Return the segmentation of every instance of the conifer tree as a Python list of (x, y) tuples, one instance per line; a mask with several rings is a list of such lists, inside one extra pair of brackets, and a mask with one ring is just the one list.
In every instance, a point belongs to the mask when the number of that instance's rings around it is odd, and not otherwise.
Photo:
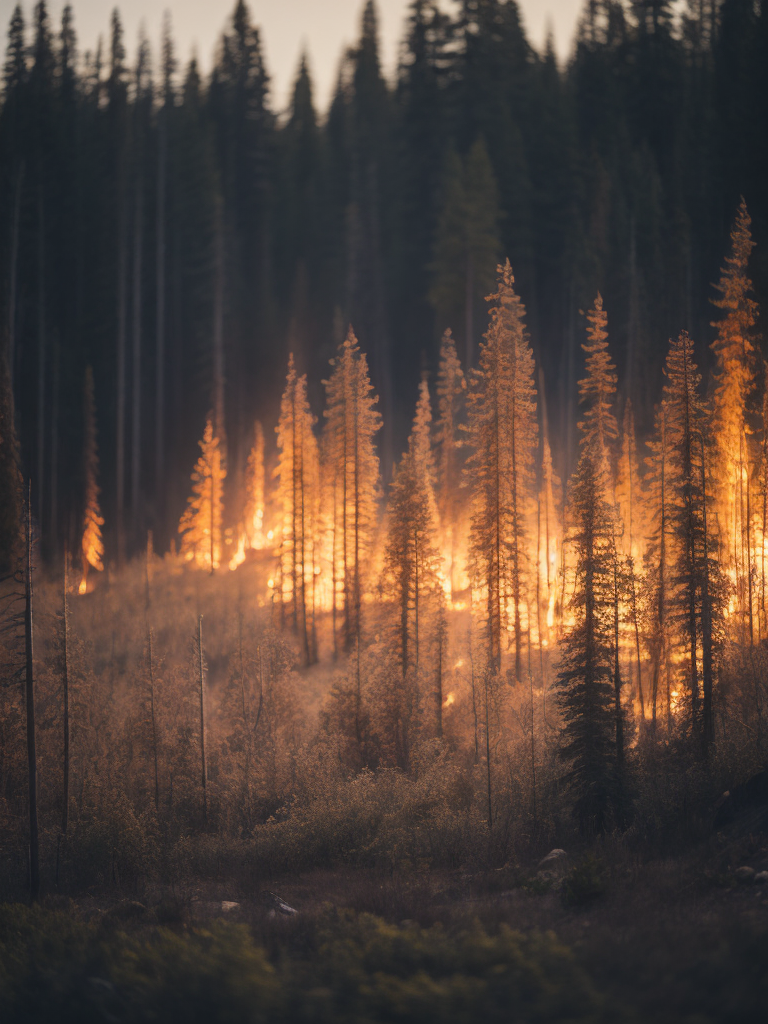
[(631, 399), (627, 399), (622, 426), (621, 448), (617, 473), (616, 498), (620, 523), (621, 552), (625, 563), (629, 602), (629, 618), (633, 633), (637, 663), (637, 692), (641, 715), (644, 716), (644, 695), (643, 691), (640, 637), (638, 614), (638, 586), (636, 569), (638, 553), (643, 550), (641, 520), (642, 492), (639, 474), (634, 415)]
[(646, 476), (647, 492), (646, 496), (648, 544), (644, 558), (645, 564), (641, 603), (646, 646), (649, 654), (651, 675), (649, 699), (652, 729), (656, 727), (659, 695), (663, 693), (666, 699), (667, 722), (671, 717), (671, 695), (670, 618), (668, 612), (670, 585), (671, 544), (672, 540), (669, 521), (669, 484), (671, 455), (667, 422), (667, 407), (662, 403), (656, 408), (654, 437), (648, 442), (650, 453), (646, 460), (647, 471)]
[(480, 301), (491, 286), (499, 248), (498, 223), (499, 219), (498, 190), (485, 143), (481, 137), (474, 142), (464, 162), (455, 152), (449, 152), (446, 163), (443, 206), (438, 221), (434, 247), (433, 280), (430, 298), (436, 310), (439, 326), (463, 321), (463, 327), (467, 369), (473, 365), (476, 314)]
[(440, 358), (436, 391), (438, 398), (438, 417), (436, 425), (437, 471), (437, 496), (442, 538), (442, 550), (448, 554), (447, 574), (452, 594), (456, 586), (456, 561), (459, 524), (459, 498), (460, 476), (458, 454), (458, 423), (466, 388), (466, 383), (450, 330), (446, 330), (441, 341)]
[(289, 359), (286, 386), (282, 397), (280, 418), (277, 426), (279, 497), (282, 513), (281, 559), (283, 587), (282, 601), (291, 608), (291, 626), (300, 638), (305, 663), (309, 664), (314, 658), (311, 589), (314, 585), (313, 537), (317, 527), (315, 495), (319, 488), (319, 458), (317, 442), (313, 432), (314, 418), (309, 409), (306, 375), (298, 377), (292, 354)]
[(561, 487), (560, 481), (554, 469), (548, 433), (545, 428), (542, 447), (541, 488), (539, 493), (537, 514), (539, 541), (539, 571), (540, 581), (543, 588), (539, 601), (539, 618), (541, 622), (539, 629), (539, 642), (549, 644), (549, 633), (554, 620), (556, 596), (556, 580), (560, 546), (558, 506)]
[(212, 572), (220, 565), (222, 549), (223, 496), (225, 473), (218, 437), (214, 435), (212, 413), (207, 419), (203, 437), (199, 443), (201, 452), (192, 474), (192, 493), (189, 497), (187, 508), (182, 516), (178, 529), (182, 539), (180, 551), (183, 557)]
[(706, 432), (709, 420), (699, 394), (701, 378), (694, 360), (693, 342), (684, 330), (671, 344), (665, 367), (664, 399), (671, 451), (670, 468), (670, 517), (677, 539), (677, 557), (672, 581), (674, 588), (673, 622), (677, 622), (682, 649), (687, 650), (687, 663), (682, 665), (687, 674), (688, 706), (693, 727), (700, 732), (704, 749), (708, 750), (714, 738), (713, 706), (713, 599), (719, 588), (711, 566), (707, 507)]
[(731, 233), (731, 250), (716, 287), (721, 296), (712, 303), (723, 312), (722, 318), (712, 324), (718, 332), (712, 347), (716, 360), (714, 374), (713, 429), (718, 445), (718, 456), (715, 464), (720, 521), (723, 525), (721, 560), (736, 573), (739, 606), (751, 643), (754, 639), (752, 608), (751, 522), (748, 508), (750, 476), (750, 400), (755, 388), (755, 350), (752, 335), (757, 313), (757, 305), (751, 297), (752, 285), (746, 271), (753, 245), (750, 228), (751, 220), (743, 197)]
[(534, 469), (538, 433), (533, 356), (523, 322), (525, 310), (513, 287), (514, 279), (508, 260), (499, 270), (498, 292), (491, 296), (491, 322), (481, 349), (479, 368), (474, 374), (468, 398), (471, 453), (467, 468), (475, 489), (475, 507), (472, 519), (471, 550), (476, 582), (487, 591), (486, 621), (488, 661), (497, 671), (500, 666), (503, 634), (507, 623), (507, 604), (511, 604), (514, 639), (514, 673), (519, 682), (522, 677), (523, 610), (528, 569), (527, 553), (527, 519), (533, 499)]
[[(361, 639), (361, 606), (366, 563), (373, 539), (377, 511), (378, 461), (373, 440), (380, 427), (381, 419), (375, 408), (377, 401), (370, 383), (366, 357), (360, 350), (351, 327), (331, 364), (333, 371), (325, 383), (326, 395), (324, 453), (332, 494), (332, 563), (334, 627), (339, 602), (342, 616), (343, 648), (348, 651)], [(334, 628), (334, 650), (336, 646), (336, 632)]]
[(574, 810), (583, 831), (600, 832), (606, 827), (614, 795), (616, 754), (613, 667), (613, 511), (604, 495), (603, 456), (595, 435), (584, 441), (578, 467), (570, 488), (571, 545), (575, 553), (575, 586), (571, 609), (575, 621), (563, 640), (561, 662), (557, 678), (558, 700), (563, 718), (563, 757), (569, 764), (569, 777), (574, 797)]
[(99, 489), (97, 481), (98, 466), (93, 375), (92, 369), (88, 365), (85, 375), (84, 398), (84, 455), (85, 505), (83, 521), (83, 533), (81, 545), (83, 575), (79, 590), (82, 595), (87, 591), (87, 575), (89, 566), (102, 572), (104, 550), (101, 532), (104, 521), (100, 511), (99, 500)]
[(431, 418), (429, 389), (426, 381), (422, 381), (413, 425), (406, 452), (396, 472), (391, 491), (386, 563), (399, 613), (397, 633), (401, 674), (404, 681), (413, 673), (418, 688), (420, 662), (433, 621), (437, 608), (437, 592), (440, 587), (439, 573), (438, 518), (431, 476), (432, 471), (429, 429)]
[(613, 397), (616, 391), (617, 376), (608, 349), (607, 314), (603, 307), (602, 295), (598, 292), (593, 309), (586, 314), (590, 325), (587, 329), (587, 342), (581, 345), (586, 355), (586, 377), (579, 381), (579, 394), (581, 403), (585, 406), (584, 419), (578, 424), (586, 443), (594, 448), (602, 462), (602, 471), (606, 473), (605, 488), (611, 484), (609, 475), (611, 448), (618, 436), (617, 422), (612, 409)]
[(247, 461), (245, 481), (245, 490), (244, 525), (247, 548), (258, 550), (264, 548), (264, 536), (263, 532), (264, 518), (265, 487), (264, 450), (264, 436), (261, 422), (257, 420), (254, 427), (254, 441)]

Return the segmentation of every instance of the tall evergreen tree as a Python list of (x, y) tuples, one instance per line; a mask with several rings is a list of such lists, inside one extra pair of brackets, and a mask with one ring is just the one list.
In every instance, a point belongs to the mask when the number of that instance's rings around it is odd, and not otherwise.
[(441, 343), (437, 385), (438, 415), (436, 426), (437, 470), (437, 495), (444, 556), (448, 559), (447, 574), (452, 594), (456, 588), (457, 560), (460, 523), (460, 470), (458, 450), (459, 444), (459, 421), (466, 393), (466, 382), (450, 330), (446, 330)]
[(739, 605), (750, 643), (754, 641), (752, 587), (752, 543), (749, 510), (751, 453), (749, 436), (751, 432), (750, 401), (755, 388), (755, 351), (752, 334), (756, 319), (757, 306), (751, 295), (752, 286), (746, 271), (753, 245), (750, 229), (751, 221), (743, 198), (731, 234), (731, 250), (717, 286), (720, 296), (713, 304), (725, 312), (722, 318), (713, 324), (717, 331), (717, 337), (712, 346), (716, 361), (713, 409), (713, 425), (719, 448), (717, 463), (720, 520), (723, 524), (721, 557), (736, 573)]
[(214, 433), (212, 413), (208, 415), (202, 440), (199, 444), (201, 452), (192, 474), (192, 493), (189, 497), (187, 507), (181, 518), (178, 529), (181, 539), (180, 553), (188, 561), (193, 561), (199, 566), (212, 572), (221, 564), (222, 550), (223, 494), (226, 471), (223, 463), (219, 439)]
[(514, 278), (508, 261), (498, 268), (498, 290), (491, 298), (491, 323), (481, 347), (480, 366), (474, 374), (468, 396), (470, 455), (467, 465), (475, 488), (475, 507), (472, 519), (471, 549), (476, 582), (485, 589), (487, 598), (486, 620), (488, 664), (497, 671), (501, 663), (502, 641), (510, 609), (514, 634), (514, 675), (519, 682), (522, 678), (523, 612), (528, 569), (527, 552), (527, 525), (534, 479), (533, 474), (538, 432), (533, 357), (523, 320), (526, 311), (514, 290)]
[(360, 350), (351, 327), (331, 364), (333, 372), (325, 383), (326, 399), (324, 442), (325, 469), (332, 481), (332, 559), (334, 650), (336, 643), (336, 611), (341, 604), (343, 648), (349, 650), (360, 645), (362, 596), (365, 584), (365, 567), (373, 539), (377, 513), (378, 461), (373, 440), (380, 427), (381, 418), (375, 407), (377, 399), (369, 379), (366, 357)]
[(290, 608), (290, 622), (301, 643), (305, 665), (315, 660), (312, 590), (314, 583), (313, 539), (318, 527), (315, 516), (316, 503), (315, 495), (319, 489), (319, 456), (317, 442), (313, 432), (314, 418), (309, 409), (306, 375), (299, 377), (291, 354), (281, 406), (281, 414), (277, 429), (279, 496), (282, 514), (281, 553), (282, 604)]
[(491, 287), (499, 251), (497, 186), (484, 141), (480, 137), (474, 143), (465, 161), (452, 151), (447, 154), (443, 201), (435, 236), (433, 266), (433, 283), (430, 294), (440, 328), (462, 324), (466, 364), (469, 369), (474, 363), (476, 325), (478, 318), (478, 307)]

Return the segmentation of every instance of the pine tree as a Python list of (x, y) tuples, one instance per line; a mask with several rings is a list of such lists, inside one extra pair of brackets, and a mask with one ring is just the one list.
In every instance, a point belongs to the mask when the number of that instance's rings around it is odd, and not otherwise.
[(192, 474), (192, 493), (188, 499), (188, 504), (177, 529), (182, 536), (180, 552), (187, 561), (194, 561), (198, 566), (213, 572), (221, 563), (222, 547), (223, 491), (226, 473), (224, 468), (218, 437), (214, 436), (212, 414), (208, 415), (203, 437), (199, 443), (201, 452)]
[(437, 490), (442, 540), (441, 547), (448, 560), (447, 575), (452, 596), (457, 586), (457, 564), (458, 532), (460, 528), (460, 507), (459, 500), (460, 474), (458, 454), (459, 441), (458, 436), (459, 419), (466, 390), (466, 383), (450, 330), (446, 330), (442, 338), (436, 391), (438, 398), (438, 415), (435, 440), (437, 451)]
[(463, 329), (467, 369), (474, 364), (475, 323), (479, 304), (491, 286), (499, 250), (498, 220), (499, 214), (497, 185), (484, 141), (478, 137), (464, 161), (454, 152), (449, 152), (446, 162), (444, 196), (435, 238), (432, 270), (434, 276), (430, 296), (440, 327), (463, 321)]
[(317, 528), (315, 495), (319, 488), (319, 456), (317, 442), (313, 432), (314, 418), (309, 409), (306, 375), (298, 377), (292, 354), (289, 359), (286, 386), (282, 397), (280, 418), (277, 426), (279, 499), (282, 510), (282, 532), (281, 557), (283, 588), (282, 603), (291, 607), (291, 626), (300, 638), (305, 664), (314, 660), (313, 625), (311, 619), (314, 609), (311, 599), (314, 577), (313, 539)]
[(571, 545), (576, 554), (575, 586), (571, 609), (575, 621), (562, 642), (561, 664), (556, 680), (558, 700), (563, 718), (563, 757), (569, 764), (569, 777), (574, 797), (574, 811), (584, 832), (602, 832), (607, 825), (614, 794), (616, 753), (613, 672), (613, 511), (604, 494), (603, 455), (595, 437), (584, 441), (580, 461), (570, 488)]
[(581, 345), (586, 355), (586, 377), (579, 382), (579, 394), (581, 403), (585, 406), (584, 419), (578, 424), (585, 442), (598, 452), (606, 476), (604, 486), (610, 486), (611, 447), (618, 436), (618, 429), (612, 405), (616, 389), (617, 377), (608, 349), (607, 314), (603, 308), (603, 299), (598, 291), (593, 309), (588, 312), (587, 342)]
[(341, 602), (343, 647), (348, 651), (360, 642), (362, 596), (365, 583), (365, 567), (370, 552), (377, 514), (378, 461), (373, 440), (380, 427), (381, 419), (375, 408), (377, 400), (370, 383), (365, 355), (361, 353), (351, 327), (331, 364), (334, 371), (325, 383), (326, 397), (324, 444), (325, 468), (332, 486), (332, 558), (334, 649), (336, 649), (336, 612)]
[(713, 574), (709, 551), (711, 544), (707, 522), (707, 504), (706, 435), (709, 420), (699, 394), (701, 378), (694, 360), (693, 342), (685, 331), (671, 342), (665, 368), (664, 399), (671, 451), (670, 468), (670, 518), (677, 540), (677, 554), (673, 577), (673, 620), (677, 625), (681, 648), (687, 651), (687, 663), (679, 666), (686, 671), (688, 695), (686, 702), (694, 729), (700, 732), (704, 749), (708, 750), (714, 738), (713, 694), (713, 599), (719, 588)]
[(641, 605), (645, 639), (650, 661), (651, 679), (649, 698), (652, 728), (656, 729), (659, 694), (663, 693), (666, 698), (667, 722), (671, 722), (671, 651), (669, 606), (670, 594), (670, 567), (672, 560), (672, 538), (669, 519), (671, 449), (667, 424), (667, 408), (662, 402), (656, 409), (654, 437), (647, 443), (650, 453), (646, 460), (647, 471), (646, 476), (647, 493), (646, 497), (648, 546), (644, 557), (645, 569), (642, 588)]
[(641, 523), (642, 491), (639, 473), (634, 415), (631, 399), (627, 399), (622, 426), (621, 448), (617, 472), (616, 499), (620, 523), (621, 553), (625, 562), (629, 602), (629, 620), (632, 628), (637, 662), (637, 692), (641, 715), (645, 715), (642, 676), (640, 633), (638, 614), (638, 592), (637, 565), (639, 553), (644, 547)]
[(736, 573), (739, 608), (751, 643), (754, 639), (752, 590), (751, 527), (749, 511), (750, 463), (750, 400), (755, 388), (755, 351), (752, 335), (758, 306), (750, 296), (752, 285), (746, 271), (753, 245), (750, 229), (751, 219), (742, 198), (731, 234), (731, 249), (717, 287), (720, 297), (712, 301), (725, 315), (713, 324), (718, 334), (712, 346), (716, 361), (714, 375), (713, 428), (719, 450), (716, 462), (719, 517), (723, 526), (721, 560)]
[(539, 628), (539, 642), (549, 644), (550, 631), (555, 619), (556, 589), (561, 540), (558, 507), (561, 497), (561, 483), (554, 469), (548, 433), (545, 428), (542, 449), (541, 484), (538, 500), (537, 518), (539, 541), (539, 576), (544, 588), (539, 600), (539, 619), (544, 621)]
[(87, 574), (89, 566), (99, 571), (103, 571), (103, 562), (104, 548), (100, 530), (104, 523), (99, 504), (99, 488), (97, 482), (98, 465), (93, 372), (89, 365), (85, 374), (84, 399), (84, 452), (85, 506), (81, 547), (83, 576), (79, 588), (81, 595), (87, 592)]
[(527, 574), (527, 519), (533, 499), (534, 467), (538, 434), (533, 356), (523, 322), (525, 310), (513, 287), (514, 279), (508, 260), (499, 270), (498, 292), (491, 296), (491, 323), (482, 346), (479, 369), (474, 373), (468, 397), (470, 453), (467, 470), (475, 489), (475, 507), (472, 519), (471, 546), (475, 583), (485, 589), (487, 601), (486, 621), (488, 662), (497, 671), (501, 662), (502, 640), (510, 603), (514, 636), (514, 678), (521, 681), (523, 629), (521, 618)]
[(426, 641), (435, 615), (438, 591), (441, 587), (439, 575), (438, 518), (432, 480), (432, 466), (429, 431), (431, 416), (429, 389), (426, 381), (422, 381), (413, 425), (406, 452), (396, 472), (391, 491), (389, 506), (389, 526), (386, 553), (386, 565), (399, 613), (397, 633), (401, 674), (405, 682), (413, 673), (414, 685), (418, 689), (422, 652), (427, 649)]
[(265, 478), (264, 457), (264, 435), (261, 423), (257, 420), (254, 427), (254, 442), (249, 455), (246, 468), (245, 485), (246, 497), (244, 511), (244, 527), (247, 546), (254, 551), (264, 548), (264, 531)]

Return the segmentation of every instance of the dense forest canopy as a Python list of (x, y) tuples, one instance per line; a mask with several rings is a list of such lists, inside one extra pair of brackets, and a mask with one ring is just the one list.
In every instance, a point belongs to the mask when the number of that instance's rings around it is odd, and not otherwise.
[(699, 342), (706, 372), (713, 289), (740, 196), (747, 200), (756, 247), (749, 269), (758, 302), (768, 300), (768, 79), (768, 5), (747, 0), (691, 0), (686, 4), (588, 0), (569, 63), (559, 67), (550, 44), (540, 54), (527, 41), (514, 0), (413, 1), (395, 81), (386, 82), (380, 66), (375, 3), (364, 4), (359, 42), (340, 57), (338, 84), (328, 111), (316, 110), (307, 61), (298, 68), (289, 110), (279, 118), (270, 103), (269, 60), (247, 5), (239, 0), (224, 27), (211, 76), (178, 60), (169, 24), (160, 41), (140, 40), (134, 66), (128, 66), (119, 12), (114, 11), (105, 45), (85, 54), (77, 48), (76, 11), (67, 5), (57, 25), (41, 0), (27, 25), (18, 6), (9, 22), (0, 123), (0, 319), (16, 403), (17, 428), (47, 558), (78, 543), (85, 499), (83, 380), (92, 365), (107, 560), (138, 551), (152, 527), (159, 550), (168, 547), (183, 509), (189, 471), (209, 412), (226, 447), (229, 527), (236, 521), (255, 416), (267, 423), (267, 457), (288, 353), (308, 376), (310, 405), (322, 411), (321, 378), (350, 322), (367, 356), (384, 423), (378, 441), (385, 481), (404, 446), (421, 370), (435, 373), (442, 330), (452, 328), (462, 362), (476, 362), (498, 259), (511, 259), (543, 387), (553, 409), (550, 437), (556, 466), (564, 479), (576, 467), (576, 382), (582, 372), (581, 317), (600, 289), (609, 314), (622, 403), (630, 398), (641, 437), (652, 429), (667, 340), (686, 328)]

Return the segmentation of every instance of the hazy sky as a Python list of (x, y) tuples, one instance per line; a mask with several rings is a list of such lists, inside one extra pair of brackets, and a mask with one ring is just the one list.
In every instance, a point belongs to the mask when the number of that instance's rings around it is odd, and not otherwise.
[[(250, 0), (249, 5), (255, 23), (261, 28), (268, 70), (272, 80), (273, 106), (279, 110), (286, 102), (302, 48), (308, 50), (319, 108), (324, 110), (331, 94), (342, 49), (357, 39), (363, 0)], [(118, 0), (72, 0), (79, 43), (82, 50), (92, 48), (100, 34), (107, 38), (110, 13), (114, 6), (120, 7), (129, 53), (133, 52), (139, 27), (143, 21), (155, 51), (164, 9), (170, 10), (180, 58), (185, 62), (194, 48), (204, 69), (210, 67), (217, 39), (234, 6), (233, 0)], [(519, 0), (529, 37), (535, 45), (543, 43), (548, 22), (552, 25), (557, 51), (562, 58), (568, 55), (576, 20), (585, 0)], [(391, 74), (395, 66), (408, 0), (377, 0), (385, 72)], [(0, 0), (0, 21), (4, 35), (16, 0)], [(47, 0), (54, 24), (58, 24), (65, 0)], [(28, 23), (33, 4), (28, 0), (22, 3)], [(450, 0), (445, 0), (445, 6), (451, 8)]]

